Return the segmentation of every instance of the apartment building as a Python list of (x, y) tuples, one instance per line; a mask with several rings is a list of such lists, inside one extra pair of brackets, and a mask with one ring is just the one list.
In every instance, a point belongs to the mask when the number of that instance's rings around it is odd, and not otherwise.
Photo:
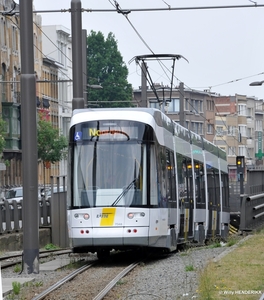
[(263, 166), (263, 159), (262, 155), (263, 147), (263, 100), (260, 100), (254, 97), (249, 97), (237, 94), (234, 96), (217, 97), (215, 100), (216, 114), (216, 131), (215, 144), (226, 150), (231, 179), (236, 180), (236, 156), (245, 156), (246, 160), (246, 164), (248, 168), (255, 167), (259, 167)]
[[(65, 135), (67, 135), (71, 113), (72, 89), (72, 85), (71, 80), (72, 76), (71, 55), (71, 42), (69, 30), (62, 27), (57, 27), (53, 35), (49, 31), (47, 37), (42, 29), (42, 23), (41, 16), (33, 13), (34, 68), (36, 79), (36, 100), (31, 104), (36, 106), (36, 112), (40, 113)], [(3, 161), (8, 162), (6, 165), (6, 170), (0, 170), (0, 186), (11, 185), (18, 185), (22, 183), (22, 159), (20, 125), (20, 108), (21, 104), (20, 93), (20, 76), (21, 68), (20, 45), (20, 24), (19, 15), (8, 15), (2, 14), (0, 17), (0, 60), (1, 64), (0, 83), (0, 111), (6, 123), (6, 147), (3, 153)], [(49, 182), (50, 175), (66, 175), (66, 162), (61, 162), (52, 166), (46, 170), (46, 183)], [(13, 0), (0, 0), (0, 11), (11, 11), (13, 7)], [(39, 164), (39, 183), (44, 183), (44, 175), (43, 165)], [(50, 40), (49, 34), (53, 40), (53, 49), (49, 48), (44, 37)], [(58, 57), (55, 57), (49, 52), (57, 50)], [(17, 4), (16, 9), (20, 9)], [(68, 61), (65, 57), (69, 57)]]
[[(48, 26), (42, 26), (42, 48), (44, 60), (48, 60), (53, 62), (54, 68), (56, 65), (57, 73), (57, 80), (50, 80), (50, 85), (56, 87), (57, 91), (56, 98), (52, 98), (51, 101), (57, 109), (54, 112), (56, 116), (56, 123), (53, 123), (54, 127), (59, 128), (61, 134), (67, 137), (68, 135), (72, 110), (73, 87), (72, 82), (72, 47), (70, 33), (69, 29), (60, 25), (52, 25)], [(58, 163), (59, 169), (59, 175), (67, 175), (67, 160), (63, 160)], [(51, 167), (56, 169), (56, 164)], [(53, 176), (58, 172), (52, 172)]]

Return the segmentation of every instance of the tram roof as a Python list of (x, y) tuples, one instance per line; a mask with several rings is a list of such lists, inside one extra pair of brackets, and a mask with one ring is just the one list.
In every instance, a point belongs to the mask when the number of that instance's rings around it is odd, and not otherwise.
[[(150, 115), (155, 121), (157, 125), (165, 128), (169, 131), (175, 134), (189, 142), (196, 144), (197, 140), (200, 147), (214, 153), (215, 155), (225, 159), (225, 152), (221, 149), (215, 145), (206, 140), (201, 136), (193, 132), (177, 123), (173, 121), (167, 116), (158, 109), (154, 108), (86, 108), (82, 109), (74, 109), (72, 116), (71, 126), (78, 123), (84, 122), (88, 120), (98, 120), (115, 119), (132, 120), (147, 123), (150, 125), (153, 124), (150, 120), (145, 119), (144, 115)], [(203, 146), (199, 143), (202, 139)], [(93, 119), (90, 115), (94, 115)]]

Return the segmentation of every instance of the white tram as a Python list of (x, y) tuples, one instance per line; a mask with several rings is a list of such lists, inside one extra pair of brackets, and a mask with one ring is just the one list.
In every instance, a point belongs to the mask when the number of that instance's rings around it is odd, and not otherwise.
[(69, 238), (74, 252), (97, 252), (99, 257), (107, 254), (113, 249), (154, 248), (170, 251), (175, 250), (178, 244), (190, 241), (201, 243), (212, 237), (227, 238), (229, 222), (229, 191), (226, 154), (220, 149), (196, 134), (174, 122), (159, 110), (147, 108), (123, 108), (121, 109), (80, 109), (74, 110), (70, 126), (68, 168), (68, 189), (67, 193)]

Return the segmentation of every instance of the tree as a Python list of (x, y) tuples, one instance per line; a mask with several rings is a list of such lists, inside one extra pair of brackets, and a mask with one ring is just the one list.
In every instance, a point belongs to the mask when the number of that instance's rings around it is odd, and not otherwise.
[(60, 136), (59, 133), (58, 129), (53, 128), (51, 123), (47, 121), (43, 120), (38, 120), (37, 134), (38, 154), (38, 158), (44, 163), (49, 162), (54, 163), (59, 161), (65, 157), (66, 156), (67, 140), (64, 136)]
[(45, 120), (41, 119), (38, 121), (37, 132), (38, 158), (43, 162), (44, 176), (44, 188), (45, 186), (45, 167), (51, 163), (55, 163), (66, 157), (67, 139), (63, 136), (59, 136), (59, 129), (53, 128), (51, 123)]
[(88, 98), (88, 104), (90, 108), (96, 101), (100, 107), (130, 107), (132, 98), (132, 85), (128, 83), (127, 78), (128, 74), (128, 70), (119, 51), (118, 52), (117, 42), (114, 37), (113, 33), (109, 33), (106, 39), (100, 31), (97, 33), (92, 30), (90, 34), (87, 38), (87, 80), (88, 85), (100, 85), (104, 88), (99, 90), (97, 89), (87, 88)]

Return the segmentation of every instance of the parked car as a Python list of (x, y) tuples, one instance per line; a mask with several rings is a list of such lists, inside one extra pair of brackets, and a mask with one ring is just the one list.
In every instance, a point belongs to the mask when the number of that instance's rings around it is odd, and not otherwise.
[(17, 201), (19, 204), (23, 198), (23, 187), (15, 187), (17, 188), (12, 188), (7, 191), (5, 195), (5, 200), (9, 202), (10, 203), (12, 203), (13, 200)]
[[(12, 188), (7, 191), (6, 191), (5, 195), (4, 200), (9, 201), (7, 202), (12, 203), (13, 200), (16, 200), (19, 204), (23, 198), (23, 187), (14, 187), (16, 188)], [(38, 200), (41, 200), (41, 192), (39, 188), (38, 191)]]

